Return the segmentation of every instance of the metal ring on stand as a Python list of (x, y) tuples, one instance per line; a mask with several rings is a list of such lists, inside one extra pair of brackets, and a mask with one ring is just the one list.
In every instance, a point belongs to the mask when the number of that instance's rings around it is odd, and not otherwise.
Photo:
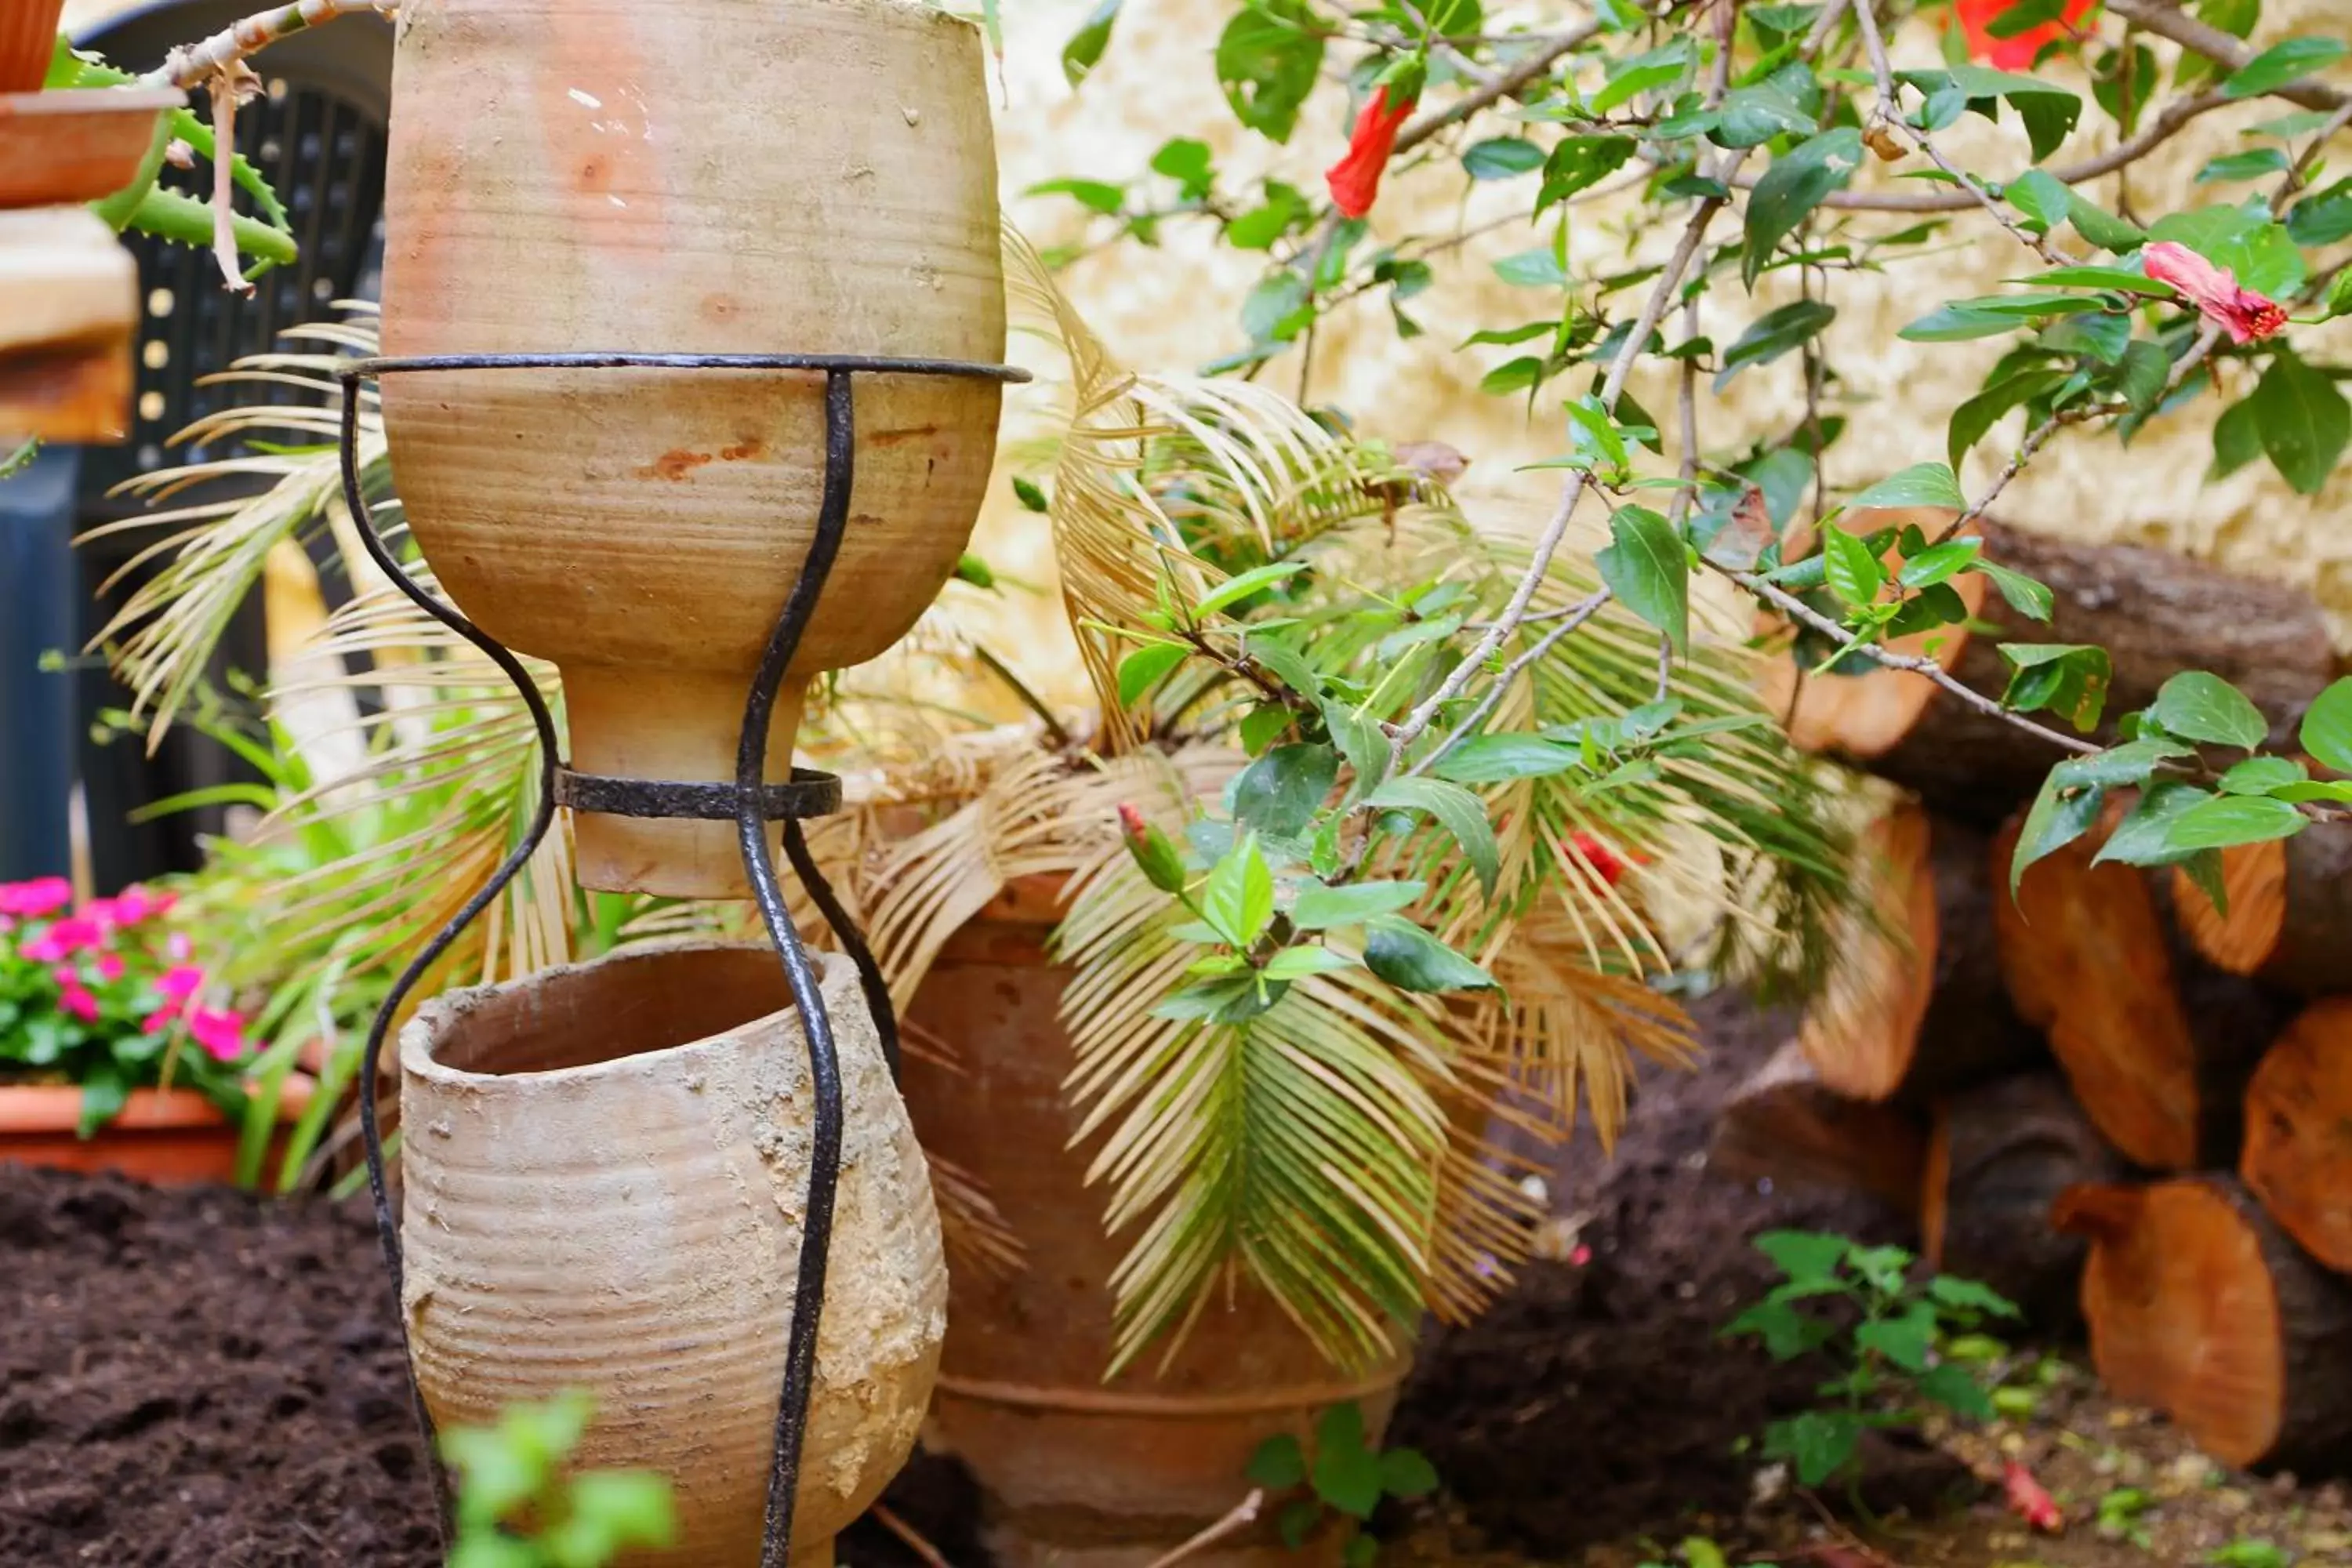
[[(381, 356), (352, 361), (336, 371), (341, 384), (341, 461), (344, 500), (370, 557), (406, 597), (493, 661), (520, 691), (541, 741), (541, 789), (530, 824), (489, 879), (402, 971), (371, 1025), (362, 1055), (359, 1112), (375, 1217), (391, 1281), (412, 1404), (423, 1436), (445, 1544), (452, 1526), (450, 1490), (415, 1369), (402, 1291), (404, 1261), (385, 1175), (376, 1096), (383, 1040), (409, 994), (468, 925), (502, 892), (545, 838), (558, 805), (633, 816), (734, 819), (747, 879), (803, 1022), (814, 1093), (813, 1155), (763, 1525), (761, 1568), (786, 1568), (826, 1279), (843, 1131), (842, 1090), (831, 1025), (814, 965), (790, 918), (767, 839), (766, 823), (782, 818), (787, 858), (857, 971), (894, 1080), (898, 1069), (898, 1035), (887, 988), (869, 949), (811, 857), (799, 819), (839, 808), (839, 780), (796, 767), (789, 783), (770, 784), (763, 775), (768, 737), (777, 694), (846, 533), (855, 466), (854, 377), (860, 374), (965, 377), (1018, 384), (1030, 378), (1014, 366), (971, 362), (848, 355), (587, 353)], [(622, 368), (822, 372), (825, 377), (825, 470), (816, 526), (802, 572), (772, 631), (748, 695), (732, 784), (615, 779), (573, 773), (563, 765), (552, 716), (533, 679), (513, 653), (420, 586), (376, 532), (358, 474), (358, 382), (395, 372)]]

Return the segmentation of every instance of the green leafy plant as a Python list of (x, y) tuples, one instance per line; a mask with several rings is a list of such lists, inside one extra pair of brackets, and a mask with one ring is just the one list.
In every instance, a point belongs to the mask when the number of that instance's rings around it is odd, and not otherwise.
[(625, 1549), (671, 1547), (677, 1540), (677, 1523), (669, 1484), (651, 1472), (613, 1469), (567, 1471), (566, 1461), (577, 1447), (593, 1413), (593, 1400), (575, 1390), (543, 1404), (509, 1407), (492, 1427), (453, 1427), (442, 1433), (439, 1447), (457, 1479), (455, 1510), (457, 1534), (448, 1568), (602, 1568)]
[[(1352, 1401), (1328, 1407), (1318, 1420), (1312, 1456), (1294, 1434), (1277, 1434), (1262, 1443), (1245, 1468), (1248, 1479), (1275, 1494), (1290, 1494), (1276, 1520), (1280, 1537), (1287, 1547), (1297, 1550), (1335, 1514), (1360, 1526), (1368, 1522), (1383, 1499), (1412, 1500), (1430, 1495), (1441, 1483), (1426, 1457), (1407, 1447), (1375, 1447), (1368, 1439), (1360, 1408)], [(1360, 1528), (1342, 1550), (1347, 1568), (1369, 1568), (1379, 1552), (1377, 1540)]]
[(2219, 1568), (2287, 1568), (2296, 1558), (2265, 1538), (2238, 1537), (2212, 1552), (2206, 1561)]
[(1813, 1488), (1853, 1477), (1860, 1442), (1866, 1430), (1914, 1425), (1929, 1405), (1976, 1422), (1993, 1418), (1996, 1408), (1969, 1363), (1938, 1353), (1948, 1333), (1973, 1331), (1990, 1319), (2016, 1318), (2017, 1308), (1980, 1284), (1946, 1275), (1915, 1279), (1912, 1254), (1897, 1247), (1869, 1247), (1832, 1234), (1778, 1230), (1757, 1237), (1755, 1246), (1771, 1260), (1784, 1279), (1726, 1326), (1726, 1335), (1756, 1338), (1776, 1362), (1820, 1353), (1837, 1370), (1818, 1387), (1823, 1405), (1767, 1426), (1763, 1453), (1790, 1461), (1800, 1484)]

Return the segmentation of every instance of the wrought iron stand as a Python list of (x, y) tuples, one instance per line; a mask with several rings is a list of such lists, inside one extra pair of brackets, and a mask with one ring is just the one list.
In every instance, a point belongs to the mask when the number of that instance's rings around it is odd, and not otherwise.
[[(381, 1053), (394, 1018), (422, 977), (530, 858), (552, 825), (556, 806), (626, 816), (733, 820), (751, 894), (781, 961), (808, 1047), (814, 1102), (812, 1166), (766, 1502), (761, 1568), (786, 1568), (826, 1277), (842, 1140), (843, 1103), (835, 1042), (814, 970), (784, 902), (765, 826), (781, 819), (787, 858), (856, 969), (894, 1079), (898, 1069), (898, 1034), (887, 986), (867, 946), (810, 857), (800, 819), (838, 810), (841, 784), (832, 775), (795, 767), (788, 783), (768, 783), (763, 769), (777, 691), (834, 564), (848, 521), (856, 452), (853, 384), (857, 374), (943, 376), (1022, 383), (1028, 374), (1008, 365), (962, 361), (837, 355), (572, 353), (363, 358), (341, 367), (341, 464), (344, 499), (368, 552), (399, 591), (490, 659), (515, 685), (539, 733), (541, 783), (533, 819), (488, 881), (419, 952), (396, 980), (373, 1022), (363, 1048), (359, 1108), (374, 1215), (394, 1290), (404, 1361), (409, 1352), (399, 1224), (388, 1196), (376, 1095)], [(436, 372), (611, 368), (820, 373), (824, 376), (825, 468), (817, 523), (802, 571), (771, 633), (747, 697), (733, 784), (638, 780), (578, 773), (563, 764), (552, 717), (537, 686), (516, 655), (419, 585), (375, 531), (358, 468), (358, 384), (385, 374)], [(452, 1522), (448, 1480), (435, 1451), (435, 1430), (410, 1360), (409, 1384), (446, 1543)]]

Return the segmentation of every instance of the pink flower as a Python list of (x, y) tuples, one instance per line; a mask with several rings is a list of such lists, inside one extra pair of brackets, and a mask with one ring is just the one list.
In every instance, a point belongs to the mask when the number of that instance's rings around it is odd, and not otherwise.
[(72, 889), (67, 879), (49, 877), (15, 883), (0, 883), (0, 914), (39, 918), (63, 909), (72, 901)]
[(183, 1003), (196, 994), (205, 984), (205, 973), (199, 966), (182, 964), (167, 970), (157, 982), (157, 991), (174, 1003)]
[(86, 1023), (95, 1023), (100, 1016), (100, 1010), (95, 997), (79, 983), (62, 985), (58, 1004), (64, 1012)]
[(232, 1061), (245, 1054), (247, 1045), (242, 1016), (232, 1011), (195, 1008), (189, 1013), (187, 1020), (192, 1037), (216, 1060)]
[(25, 956), (37, 963), (56, 963), (80, 952), (101, 945), (106, 939), (106, 930), (99, 921), (79, 916), (72, 916), (54, 921), (21, 949)]
[(2169, 286), (2195, 305), (2205, 318), (2225, 328), (2235, 344), (2271, 337), (2284, 328), (2288, 318), (2284, 308), (2265, 296), (2239, 287), (2232, 270), (2217, 266), (2195, 251), (2175, 242), (2160, 241), (2148, 244), (2142, 252), (2148, 278)]
[(100, 955), (96, 961), (95, 969), (102, 982), (111, 983), (121, 979), (126, 971), (124, 960), (118, 954), (108, 952)]
[(142, 1034), (152, 1036), (163, 1034), (178, 1020), (182, 1009), (178, 1003), (169, 1003), (156, 1010), (141, 1022)]
[(171, 934), (166, 944), (167, 956), (174, 963), (185, 963), (193, 954), (193, 944), (186, 932), (175, 931)]

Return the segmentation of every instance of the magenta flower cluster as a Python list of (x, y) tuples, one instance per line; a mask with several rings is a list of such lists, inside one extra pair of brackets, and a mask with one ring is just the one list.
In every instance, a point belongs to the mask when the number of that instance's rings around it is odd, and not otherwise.
[(0, 884), (0, 1075), (60, 1079), (84, 1086), (86, 1105), (109, 1116), (131, 1089), (158, 1083), (171, 1062), (177, 1080), (226, 1099), (236, 1093), (236, 1074), (256, 1050), (244, 1016), (214, 1002), (205, 967), (194, 961), (190, 939), (167, 922), (174, 895), (133, 885), (116, 896), (74, 903), (71, 886), (61, 877)]

